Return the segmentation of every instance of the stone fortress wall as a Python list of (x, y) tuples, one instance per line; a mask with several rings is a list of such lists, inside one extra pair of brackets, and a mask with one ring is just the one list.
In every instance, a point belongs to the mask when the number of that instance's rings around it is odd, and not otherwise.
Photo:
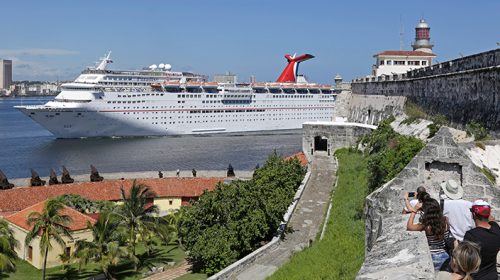
[(440, 183), (450, 179), (456, 180), (464, 189), (464, 199), (471, 201), (478, 199), (486, 199), (491, 205), (494, 210), (492, 214), (497, 218), (500, 214), (500, 190), (492, 185), (461, 149), (456, 145), (448, 128), (444, 126), (432, 139), (395, 178), (371, 194), (367, 197), (365, 209), (366, 219), (366, 251), (364, 264), (355, 279), (434, 279), (434, 271), (430, 254), (424, 232), (406, 232), (406, 223), (409, 216), (401, 214), (404, 205), (402, 199), (405, 192), (414, 191), (420, 185), (424, 185), (433, 198), (438, 198), (439, 188)]
[[(362, 78), (353, 80), (351, 86), (353, 95), (400, 96), (406, 97), (412, 102), (420, 106), (430, 113), (445, 115), (451, 122), (453, 126), (461, 127), (472, 120), (476, 120), (495, 133), (500, 133), (500, 49), (493, 50), (453, 60), (414, 70), (401, 75), (370, 77)], [(354, 110), (350, 114), (357, 114)]]

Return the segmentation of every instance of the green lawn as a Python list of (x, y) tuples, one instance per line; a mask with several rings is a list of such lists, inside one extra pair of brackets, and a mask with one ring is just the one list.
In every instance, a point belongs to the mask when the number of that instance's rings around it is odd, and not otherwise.
[(362, 218), (364, 206), (364, 201), (367, 194), (367, 182), (368, 174), (366, 158), (361, 153), (349, 152), (346, 148), (336, 152), (339, 160), (338, 183), (332, 198), (333, 202), (330, 217), (327, 223), (327, 228), (323, 240), (314, 242), (312, 246), (292, 256), (291, 260), (276, 271), (269, 279), (273, 280), (306, 279), (354, 279), (364, 260), (364, 250), (365, 222)]
[[(168, 262), (174, 262), (178, 263), (184, 259), (185, 253), (175, 244), (170, 244), (167, 246), (161, 246), (155, 247), (155, 252), (150, 256), (146, 256), (144, 247), (138, 246), (136, 251), (143, 256), (140, 257), (142, 263), (138, 272), (134, 272), (132, 263), (128, 261), (124, 261), (112, 269), (116, 278), (121, 279), (134, 280), (143, 278), (143, 273), (147, 271), (154, 266), (164, 266)], [(93, 275), (100, 274), (99, 265), (91, 263), (84, 267), (78, 273), (78, 265), (76, 264), (71, 265), (67, 272), (62, 271), (61, 267), (56, 267), (47, 269), (47, 279), (86, 279)], [(17, 270), (15, 273), (4, 274), (0, 274), (0, 279), (19, 280), (42, 279), (42, 269), (38, 270), (27, 262), (22, 260), (17, 260), (16, 264)]]

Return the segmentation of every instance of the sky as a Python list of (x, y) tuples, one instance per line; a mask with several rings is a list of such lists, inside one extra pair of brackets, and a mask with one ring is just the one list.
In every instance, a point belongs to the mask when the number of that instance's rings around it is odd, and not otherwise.
[(112, 51), (113, 63), (109, 69), (139, 69), (152, 64), (169, 63), (174, 71), (189, 71), (212, 76), (229, 71), (238, 75), (240, 82), (248, 81), (252, 74), (261, 82), (275, 80), (286, 65), (285, 54), (313, 54), (314, 59), (301, 63), (299, 71), (312, 82), (332, 84), (334, 75), (339, 74), (346, 80), (370, 74), (374, 54), (386, 50), (400, 50), (401, 29), (403, 33), (404, 50), (410, 50), (415, 36), (415, 26), (423, 16), (431, 28), (431, 41), (438, 61), (444, 61), (496, 48), (500, 38), (500, 1), (492, 0), (392, 1), (343, 1), (325, 0), (321, 1), (225, 0), (193, 0), (189, 1), (157, 0), (130, 1), (126, 0), (53, 0), (49, 1), (31, 0), (0, 1), (0, 25), (3, 31), (0, 41), (0, 59), (13, 59), (13, 80), (74, 80), (85, 67), (91, 66), (108, 51)]

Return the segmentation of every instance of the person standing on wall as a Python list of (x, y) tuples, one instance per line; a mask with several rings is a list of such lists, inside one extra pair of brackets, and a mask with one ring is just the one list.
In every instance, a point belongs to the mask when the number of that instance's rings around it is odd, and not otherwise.
[(440, 194), (440, 202), (443, 215), (447, 218), (452, 235), (457, 241), (462, 241), (464, 236), (465, 232), (473, 228), (474, 224), (470, 210), (472, 203), (463, 199), (462, 199), (464, 191), (462, 186), (458, 184), (455, 180), (448, 180), (440, 185), (441, 189)]

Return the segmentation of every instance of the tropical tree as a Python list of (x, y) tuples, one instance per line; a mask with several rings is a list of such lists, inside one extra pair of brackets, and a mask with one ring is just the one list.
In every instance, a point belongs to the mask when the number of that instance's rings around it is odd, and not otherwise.
[(14, 261), (16, 258), (16, 253), (13, 249), (18, 246), (18, 241), (14, 238), (12, 230), (8, 227), (8, 223), (4, 220), (0, 220), (0, 272), (10, 272), (15, 271), (16, 267)]
[(76, 243), (76, 249), (73, 256), (79, 261), (80, 266), (85, 265), (90, 261), (92, 261), (100, 264), (101, 269), (108, 279), (110, 279), (111, 275), (109, 270), (110, 266), (118, 264), (118, 262), (127, 256), (127, 250), (122, 246), (124, 238), (123, 233), (118, 229), (118, 222), (108, 211), (100, 214), (99, 218), (95, 224), (87, 222), (87, 226), (92, 233), (93, 241), (79, 240)]
[(54, 240), (63, 247), (66, 246), (62, 236), (65, 236), (72, 239), (68, 226), (72, 220), (70, 216), (59, 213), (65, 206), (59, 200), (52, 199), (47, 200), (41, 213), (37, 212), (33, 212), (28, 215), (27, 222), (32, 228), (28, 233), (25, 239), (26, 247), (38, 236), (40, 239), (40, 251), (44, 253), (43, 274), (42, 279), (45, 279), (47, 258), (48, 252), (53, 248), (51, 241)]
[(158, 207), (155, 205), (147, 205), (148, 199), (155, 195), (144, 185), (138, 184), (134, 181), (127, 195), (122, 185), (120, 190), (123, 203), (118, 210), (116, 214), (119, 216), (120, 224), (126, 228), (129, 232), (128, 245), (129, 243), (130, 256), (134, 264), (134, 270), (137, 271), (139, 261), (136, 252), (137, 234), (142, 232), (143, 234), (147, 230), (153, 230), (155, 227), (154, 218), (153, 214), (158, 214)]
[[(179, 246), (183, 246), (180, 238), (179, 237), (179, 224), (182, 218), (183, 213), (184, 209), (181, 208), (171, 213), (166, 216), (159, 218), (161, 219), (160, 223), (164, 223), (168, 226), (162, 227), (169, 230), (168, 234), (170, 235), (168, 240), (177, 240)], [(165, 233), (160, 236), (165, 236)]]

